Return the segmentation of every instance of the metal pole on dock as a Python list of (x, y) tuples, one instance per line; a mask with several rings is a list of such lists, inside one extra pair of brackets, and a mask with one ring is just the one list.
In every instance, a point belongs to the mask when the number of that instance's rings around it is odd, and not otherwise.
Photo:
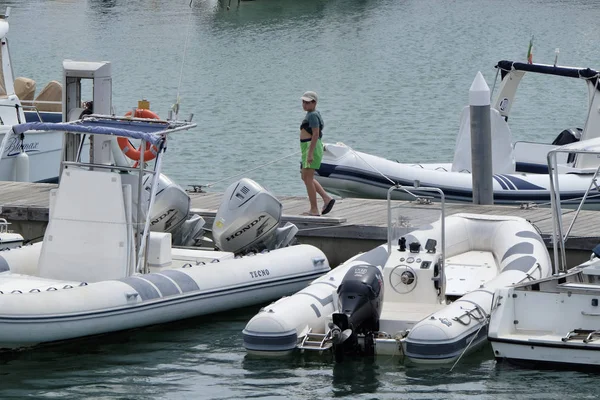
[(470, 118), (471, 142), (471, 151), (473, 198), (473, 203), (478, 204), (489, 205), (493, 204), (493, 182), (492, 159), (490, 107), (490, 90), (480, 71), (478, 72), (469, 90)]

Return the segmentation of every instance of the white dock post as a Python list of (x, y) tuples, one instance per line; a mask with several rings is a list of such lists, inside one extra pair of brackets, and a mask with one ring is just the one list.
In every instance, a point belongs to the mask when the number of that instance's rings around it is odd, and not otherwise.
[(471, 139), (471, 151), (473, 198), (473, 204), (480, 204), (489, 205), (493, 204), (493, 180), (491, 138), (490, 103), (490, 90), (480, 71), (478, 72), (469, 90), (470, 117)]

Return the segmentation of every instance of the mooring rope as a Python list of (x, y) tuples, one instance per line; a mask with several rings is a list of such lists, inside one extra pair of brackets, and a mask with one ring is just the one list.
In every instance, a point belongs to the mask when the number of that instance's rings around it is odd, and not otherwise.
[(463, 356), (477, 337), (478, 337), (479, 333), (483, 327), (488, 325), (490, 318), (488, 314), (485, 319), (481, 324), (480, 328), (477, 331), (473, 336), (468, 344), (460, 355), (455, 362), (448, 372), (448, 373), (452, 372), (455, 367), (462, 358)]
[[(356, 224), (346, 223), (347, 224), (342, 224), (323, 226), (316, 227), (301, 229), (299, 229), (298, 232), (314, 231), (318, 230), (331, 229), (337, 228), (348, 227), (355, 225)], [(323, 218), (321, 217), (316, 217), (319, 218)]]
[(199, 187), (200, 189), (204, 188), (208, 188), (214, 186), (214, 185), (237, 177), (254, 171), (283, 160), (296, 155), (300, 153), (300, 151), (296, 151), (292, 153), (272, 161), (262, 164), (252, 169), (243, 171), (243, 172), (230, 176), (224, 178), (214, 182), (204, 185), (190, 185), (194, 187)]
[[(560, 203), (562, 204), (560, 205), (566, 205), (571, 204), (576, 205), (580, 203), (583, 198), (583, 196), (579, 197), (576, 197), (568, 199), (561, 199)], [(538, 203), (532, 202), (530, 203), (522, 203), (525, 204), (534, 204), (532, 205), (543, 207), (552, 205), (551, 204), (551, 202), (544, 202)], [(593, 199), (599, 197), (600, 197), (600, 193), (595, 193), (597, 194), (591, 194), (587, 196), (587, 199)]]
[(362, 161), (372, 169), (383, 177), (387, 180), (394, 186), (396, 185), (396, 182), (395, 182), (390, 178), (386, 175), (373, 166), (361, 157), (360, 154), (353, 149), (349, 146), (345, 145), (348, 149)]

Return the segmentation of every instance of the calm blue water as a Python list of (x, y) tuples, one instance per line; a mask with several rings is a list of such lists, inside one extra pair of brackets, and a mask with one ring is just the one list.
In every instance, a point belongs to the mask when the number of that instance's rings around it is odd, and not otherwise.
[[(225, 179), (297, 151), (297, 130), (303, 114), (299, 97), (307, 89), (320, 93), (319, 107), (326, 121), (326, 141), (342, 141), (355, 149), (402, 161), (451, 161), (461, 108), (468, 103), (468, 88), (479, 70), (492, 87), (496, 62), (501, 59), (525, 60), (528, 41), (534, 35), (534, 61), (553, 63), (555, 48), (560, 48), (559, 64), (599, 68), (600, 7), (597, 0), (561, 1), (515, 0), (484, 2), (477, 0), (255, 0), (226, 10), (215, 1), (197, 1), (191, 10), (187, 0), (56, 0), (0, 1), (0, 8), (12, 5), (10, 40), (15, 74), (35, 78), (40, 89), (51, 79), (61, 80), (61, 61), (66, 58), (91, 61), (108, 60), (113, 63), (113, 103), (118, 114), (126, 113), (141, 97), (151, 100), (152, 108), (164, 117), (180, 90), (182, 113), (194, 113), (198, 128), (171, 140), (165, 172), (182, 185), (226, 180), (212, 188), (220, 192), (234, 179)], [(400, 359), (385, 359), (370, 363), (355, 361), (338, 367), (327, 357), (298, 357), (270, 360), (248, 358), (242, 349), (240, 332), (257, 309), (247, 310), (73, 343), (0, 356), (0, 398), (203, 398), (220, 399), (253, 398), (469, 398), (552, 399), (597, 397), (597, 376), (583, 373), (524, 370), (494, 364), (489, 349), (465, 360), (455, 370), (404, 366)], [(524, 82), (511, 117), (514, 138), (550, 141), (563, 129), (583, 124), (586, 93), (582, 82), (548, 78)], [(304, 194), (299, 176), (296, 155), (248, 175), (278, 194)]]
[[(182, 185), (226, 180), (213, 188), (219, 192), (235, 180), (231, 177), (298, 151), (297, 132), (303, 114), (299, 97), (306, 90), (316, 90), (320, 95), (319, 107), (326, 121), (325, 141), (342, 142), (358, 150), (401, 161), (451, 161), (462, 107), (468, 103), (468, 89), (478, 70), (482, 72), (492, 88), (495, 75), (494, 64), (501, 59), (525, 60), (529, 39), (534, 35), (534, 61), (553, 63), (555, 48), (560, 48), (559, 64), (598, 68), (599, 6), (596, 0), (562, 1), (512, 0), (484, 3), (477, 0), (434, 1), (384, 0), (259, 0), (243, 3), (226, 12), (216, 0), (197, 0), (192, 11), (187, 0), (91, 0), (51, 1), (0, 1), (13, 6), (10, 37), (15, 73), (35, 79), (40, 89), (50, 80), (62, 78), (61, 61), (66, 58), (81, 60), (110, 60), (113, 64), (114, 105), (117, 113), (126, 113), (143, 97), (150, 99), (152, 109), (164, 117), (180, 91), (182, 113), (194, 113), (198, 128), (171, 141), (165, 172)], [(517, 97), (511, 122), (515, 139), (551, 141), (564, 128), (582, 125), (586, 111), (584, 83), (563, 78), (526, 79)], [(304, 194), (298, 171), (298, 155), (246, 174), (278, 194)]]
[(491, 349), (469, 356), (450, 373), (450, 366), (434, 367), (404, 366), (398, 358), (385, 358), (370, 362), (355, 360), (337, 365), (329, 356), (299, 355), (276, 359), (254, 358), (243, 354), (240, 332), (256, 310), (244, 309), (236, 312), (191, 320), (167, 326), (154, 327), (12, 354), (3, 354), (0, 358), (0, 398), (44, 398), (201, 399), (230, 399), (249, 398), (272, 399), (320, 399), (341, 398), (364, 399), (558, 399), (597, 399), (597, 374), (579, 372), (522, 370), (505, 364), (497, 365), (491, 359)]

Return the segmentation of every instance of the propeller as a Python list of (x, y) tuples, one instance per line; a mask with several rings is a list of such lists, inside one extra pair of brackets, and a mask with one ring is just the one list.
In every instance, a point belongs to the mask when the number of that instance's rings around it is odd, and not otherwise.
[(350, 338), (352, 334), (352, 330), (348, 328), (342, 331), (338, 326), (333, 324), (334, 323), (330, 323), (331, 334), (332, 336), (332, 340), (335, 345), (339, 345), (343, 343), (349, 338)]

